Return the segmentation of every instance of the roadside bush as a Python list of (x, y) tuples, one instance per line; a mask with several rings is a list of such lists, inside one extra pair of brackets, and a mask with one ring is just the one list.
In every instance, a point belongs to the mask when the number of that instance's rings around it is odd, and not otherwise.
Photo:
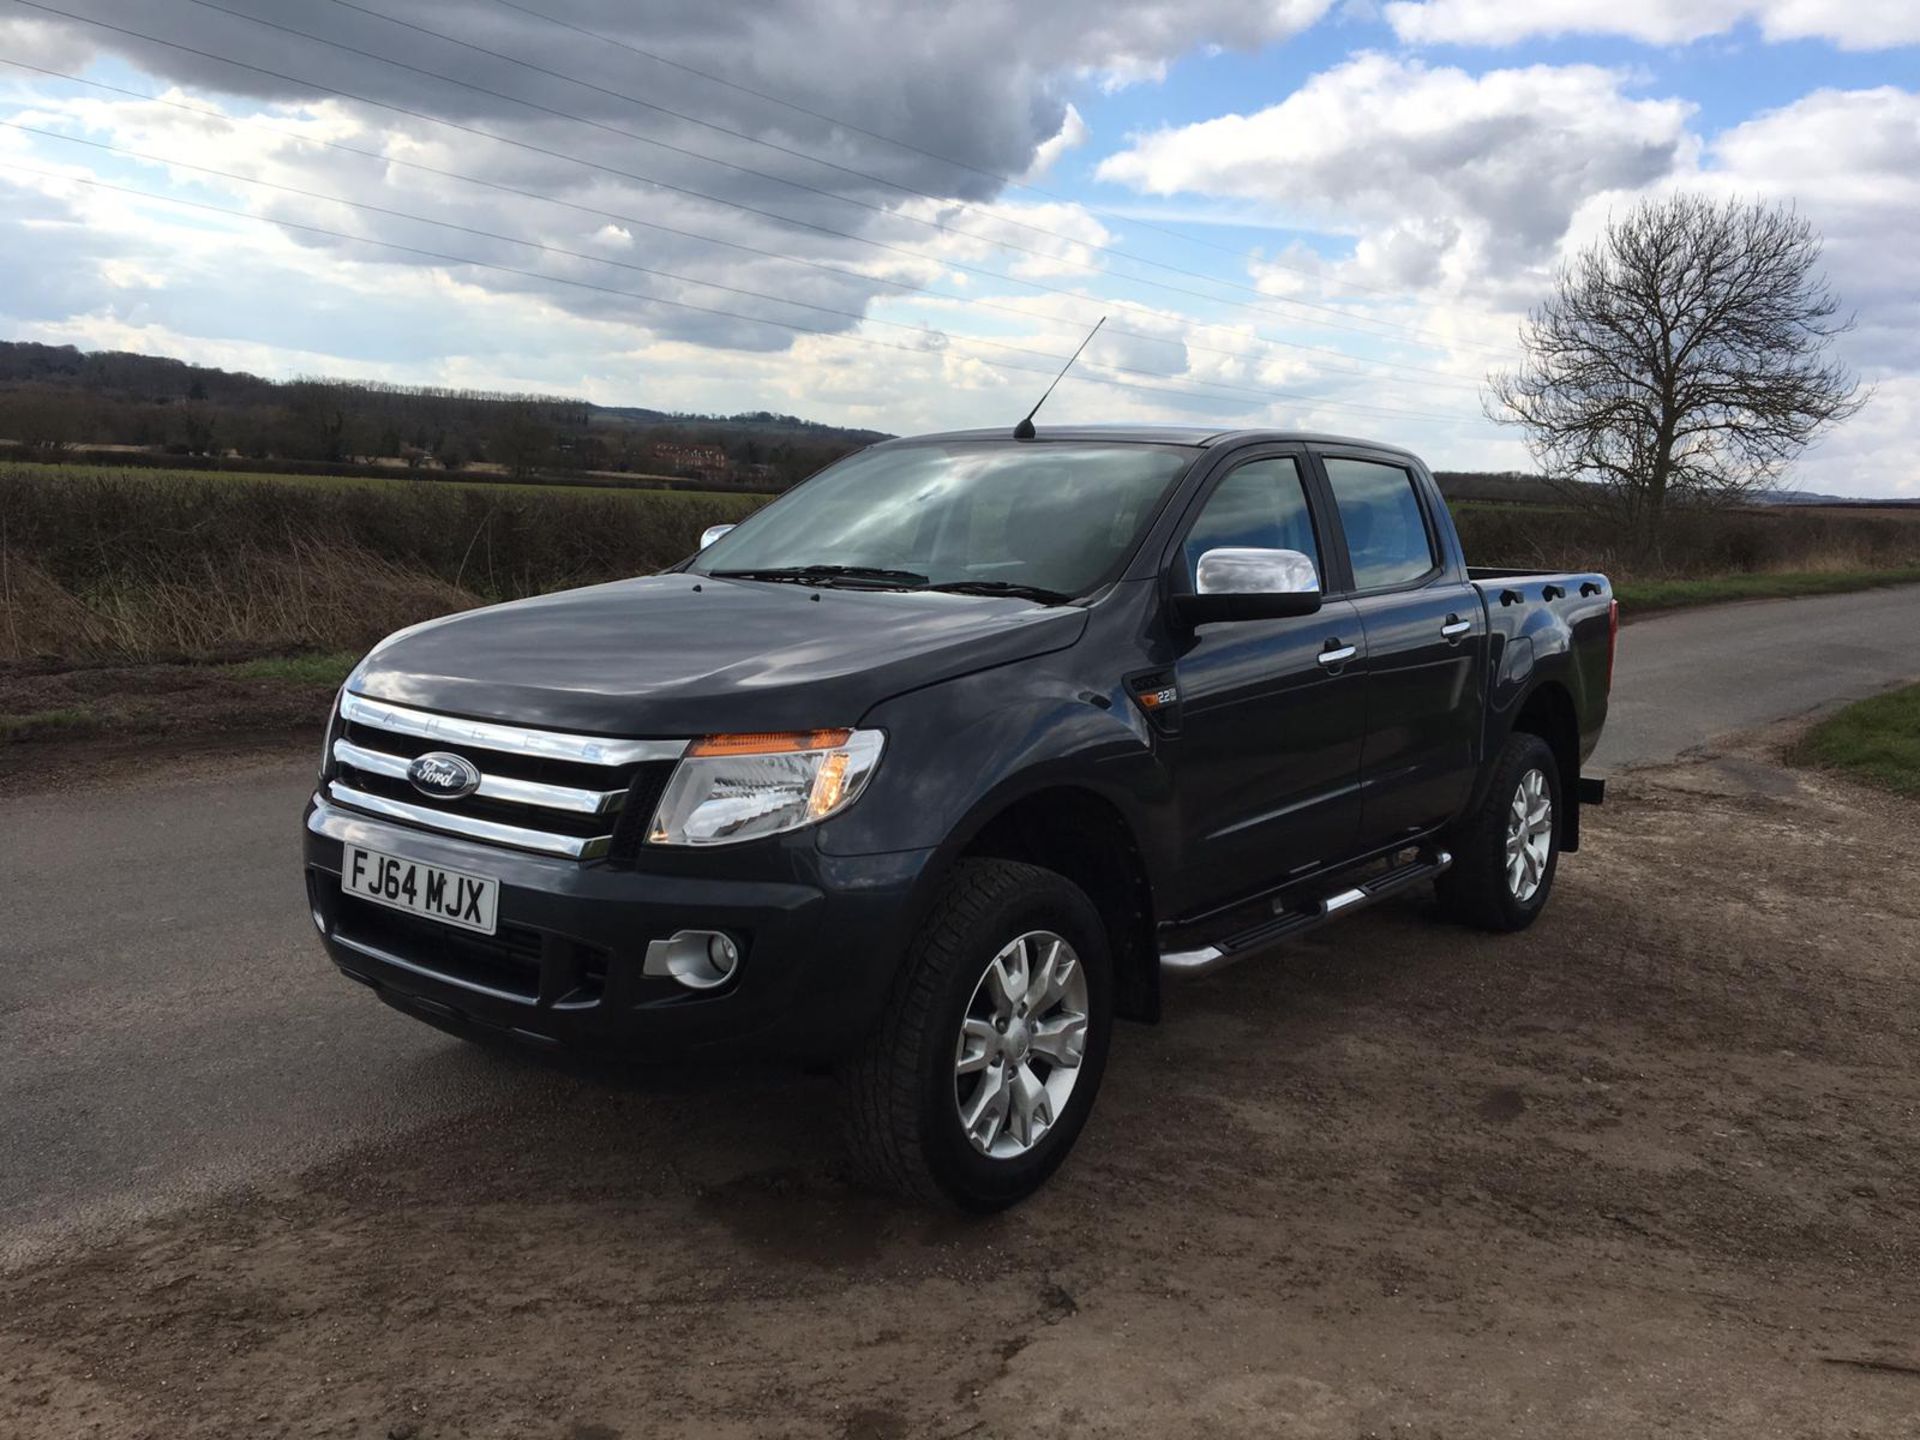
[(227, 657), (299, 648), (358, 649), (398, 626), (454, 609), (654, 571), (693, 551), (703, 527), (749, 513), (755, 499), (648, 492), (578, 496), (394, 483), (325, 486), (271, 481), (71, 474), (0, 468), (0, 655), (130, 659)]
[(1636, 554), (1606, 514), (1577, 508), (1467, 502), (1453, 508), (1469, 564), (1605, 569), (1614, 579), (1673, 579), (1760, 573), (1897, 569), (1920, 564), (1920, 513), (1865, 514), (1816, 508), (1783, 507), (1765, 510), (1669, 512), (1656, 555)]

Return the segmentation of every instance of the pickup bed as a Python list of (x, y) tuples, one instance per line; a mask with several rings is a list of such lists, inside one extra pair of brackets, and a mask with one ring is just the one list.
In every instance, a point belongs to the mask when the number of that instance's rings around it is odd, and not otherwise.
[(1469, 569), (1432, 476), (1408, 451), (1365, 441), (1278, 432), (1103, 427), (941, 435), (884, 443), (828, 467), (666, 573), (456, 615), (390, 636), (343, 686), (305, 822), (306, 883), (313, 919), (337, 967), (407, 1013), (459, 1035), (644, 1060), (746, 1052), (834, 1065), (844, 1079), (851, 1158), (868, 1179), (979, 1211), (1009, 1205), (1041, 1185), (1074, 1145), (1098, 1090), (1114, 1020), (1156, 1021), (1165, 977), (1202, 974), (1383, 897), (1430, 883), (1450, 917), (1501, 932), (1536, 918), (1601, 786), (1579, 775), (1606, 716), (1618, 615), (1604, 575)]

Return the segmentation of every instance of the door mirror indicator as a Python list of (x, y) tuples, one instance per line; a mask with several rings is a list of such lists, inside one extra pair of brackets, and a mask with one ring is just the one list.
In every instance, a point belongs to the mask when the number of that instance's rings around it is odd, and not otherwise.
[(700, 550), (705, 549), (736, 527), (731, 523), (709, 526), (702, 533), (700, 539)]
[(1175, 612), (1189, 625), (1223, 621), (1277, 618), (1315, 614), (1321, 607), (1322, 599), (1317, 569), (1309, 556), (1294, 550), (1236, 547), (1207, 550), (1195, 566), (1195, 592), (1174, 597)]

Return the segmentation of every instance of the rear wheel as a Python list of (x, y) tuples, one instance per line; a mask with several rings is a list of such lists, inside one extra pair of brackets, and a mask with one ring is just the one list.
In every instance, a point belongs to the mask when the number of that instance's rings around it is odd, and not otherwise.
[(1085, 1122), (1100, 1082), (1111, 1028), (1111, 972), (1103, 924), (1084, 892), (1053, 872), (1013, 861), (979, 860), (958, 865), (914, 942), (879, 1028), (845, 1073), (850, 1151), (861, 1178), (892, 1190), (981, 1212), (1003, 1209), (1036, 1190), (1065, 1158)]
[(1461, 921), (1494, 931), (1517, 931), (1530, 925), (1546, 905), (1557, 868), (1562, 815), (1558, 764), (1550, 747), (1538, 736), (1518, 732), (1509, 737), (1494, 761), (1488, 785), (1479, 808), (1456, 828), (1446, 841), (1454, 856), (1453, 866), (1436, 881), (1436, 889), (1444, 912)]

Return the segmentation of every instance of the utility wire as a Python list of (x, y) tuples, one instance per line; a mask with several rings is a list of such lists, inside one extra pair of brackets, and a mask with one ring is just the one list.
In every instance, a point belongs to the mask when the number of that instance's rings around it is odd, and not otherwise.
[[(412, 170), (540, 202), (615, 223), (635, 226), (815, 270), (866, 286), (882, 286), (927, 296), (935, 300), (990, 310), (1078, 336), (1083, 325), (975, 296), (956, 295), (927, 285), (851, 269), (685, 229), (519, 187), (306, 134), (295, 127), (248, 116), (243, 123), (260, 124), (299, 143), (353, 155), (382, 165)], [(1396, 361), (1368, 361), (1342, 350), (1254, 335), (1253, 343), (1349, 361), (1348, 366), (1325, 366), (1329, 373), (1378, 380), (1380, 370), (1436, 377), (1425, 382), (1478, 391), (1478, 382), (1463, 380), (1449, 372)], [(198, 105), (0, 56), (0, 64), (230, 124), (242, 123), (218, 107)], [(1258, 362), (1268, 358), (1256, 352), (1208, 345), (1187, 338), (1110, 326), (1112, 334), (1163, 345), (1181, 346), (1208, 354)], [(1240, 329), (1195, 321), (1181, 315), (1176, 321), (1183, 329), (1218, 330), (1241, 336)], [(1054, 292), (1090, 304), (1105, 303), (1062, 289)], [(1171, 318), (1161, 312), (1141, 310), (1160, 319)]]
[[(1132, 215), (1095, 207), (1077, 199), (987, 167), (983, 167), (859, 125), (839, 117), (676, 60), (620, 38), (578, 24), (512, 0), (490, 0), (494, 4), (603, 44), (616, 47), (666, 67), (856, 134), (1017, 189), (1063, 203), (1079, 205), (1093, 215), (1142, 228), (1196, 246), (1201, 246), (1243, 260), (1244, 251)], [(1348, 287), (1403, 299), (1403, 291), (1348, 278)], [(1275, 259), (1267, 262), (1275, 267), (1319, 279), (1319, 271)]]
[[(1070, 257), (906, 213), (825, 188), (750, 167), (637, 132), (385, 55), (208, 0), (185, 0), (189, 4), (397, 69), (681, 156), (863, 210), (891, 220), (902, 221), (946, 235), (971, 240), (1090, 274), (1106, 273), (1113, 278), (1212, 303), (1288, 317), (1282, 311), (1136, 275), (1121, 275)], [(1400, 333), (1423, 339), (1427, 333), (1415, 327), (1362, 315), (1333, 306), (1269, 294), (1256, 288), (1148, 260), (1143, 263), (1303, 310), (1340, 317), (1344, 324), (1331, 326), (1379, 340)], [(785, 148), (681, 114), (647, 101), (583, 81), (511, 56), (340, 0), (332, 2), (510, 64), (671, 115), (682, 120), (778, 150)], [(1067, 243), (1095, 250), (1101, 247), (1065, 236), (1056, 236)], [(894, 184), (863, 172), (848, 171), (876, 184)], [(955, 203), (917, 191), (906, 192), (940, 203)], [(45, 9), (32, 0), (14, 1)], [(1355, 323), (1379, 329), (1355, 329)], [(795, 151), (787, 151), (804, 159), (812, 158)]]
[[(151, 192), (90, 177), (43, 170), (6, 160), (3, 167), (51, 181), (75, 184), (163, 204), (308, 233), (412, 255), (444, 263), (498, 272), (547, 284), (560, 285), (713, 316), (902, 352), (924, 358), (940, 351), (894, 343), (844, 331), (824, 330), (799, 324), (536, 271), (347, 232), (308, 223), (258, 215), (245, 210)], [(1099, 382), (1118, 388), (1196, 400), (1226, 402), (1230, 397), (1205, 393), (1194, 386), (1214, 387), (1211, 381), (1190, 382), (1187, 386), (1144, 385), (1100, 375)], [(1053, 371), (987, 359), (972, 359), (981, 366), (1018, 373), (1051, 376)], [(1300, 397), (1308, 405), (1331, 409), (1371, 411), (1374, 407), (1312, 397)], [(1459, 417), (1415, 416), (1445, 424), (1465, 424)], [(954, 340), (940, 331), (921, 331), (928, 339)], [(505, 235), (496, 238), (506, 243), (523, 243)]]
[[(870, 317), (859, 311), (845, 310), (666, 271), (641, 264), (580, 251), (272, 181), (0, 119), (0, 126), (132, 158), (409, 222), (433, 226), (487, 240), (517, 245), (565, 258), (627, 270), (676, 283), (699, 286), (746, 298), (799, 308), (858, 322), (882, 325), (956, 344), (980, 346), (1056, 363), (1063, 358), (1059, 354), (978, 336), (955, 335), (906, 322)], [(1205, 386), (1260, 398), (1334, 405), (1360, 413), (1445, 422), (1458, 418), (1445, 414), (1321, 398), (1301, 392), (1255, 388), (1106, 362), (1106, 368), (1118, 373)], [(241, 212), (232, 212), (278, 224), (276, 217)]]
[[(654, 177), (588, 159), (419, 110), (345, 90), (52, 6), (41, 0), (12, 0), (13, 3), (295, 85), (332, 97), (349, 100), (586, 168), (761, 217), (782, 225), (812, 231), (944, 268), (965, 272), (1043, 292), (1085, 300), (1081, 292), (977, 266), (775, 212)], [(1224, 305), (1272, 314), (1289, 321), (1296, 317), (1151, 281), (1136, 281)], [(1320, 321), (1322, 328), (1346, 331), (1376, 341), (1388, 338), (1376, 332)], [(1161, 319), (1157, 311), (1137, 303), (1117, 300), (1105, 302)]]
[[(331, 4), (464, 49), (651, 110), (655, 112), (757, 146), (911, 196), (960, 209), (1026, 231), (1192, 279), (1198, 279), (1270, 299), (1268, 292), (1222, 277), (1169, 264), (1132, 253), (1117, 246), (1086, 241), (1040, 226), (997, 215), (951, 197), (945, 197), (822, 157), (810, 151), (795, 148), (683, 112), (522, 58), (495, 50), (351, 0), (327, 0)], [(953, 233), (1000, 246), (1008, 242), (928, 221), (919, 221)], [(251, 13), (232, 10), (211, 0), (187, 0), (192, 3), (227, 14), (258, 20)], [(1339, 307), (1315, 305), (1299, 300), (1295, 303), (1342, 314), (1351, 314)], [(326, 45), (336, 43), (298, 30), (290, 32)], [(1369, 316), (1353, 315), (1370, 323), (1398, 325)], [(849, 203), (864, 204), (835, 192), (825, 192)], [(728, 164), (713, 157), (701, 156), (718, 164)], [(1028, 254), (1038, 253), (1058, 259), (1047, 252), (1021, 251)], [(763, 177), (793, 184), (782, 177)], [(890, 215), (897, 213), (868, 205)], [(1398, 327), (1417, 331), (1416, 327)], [(277, 26), (277, 22), (260, 22)]]

